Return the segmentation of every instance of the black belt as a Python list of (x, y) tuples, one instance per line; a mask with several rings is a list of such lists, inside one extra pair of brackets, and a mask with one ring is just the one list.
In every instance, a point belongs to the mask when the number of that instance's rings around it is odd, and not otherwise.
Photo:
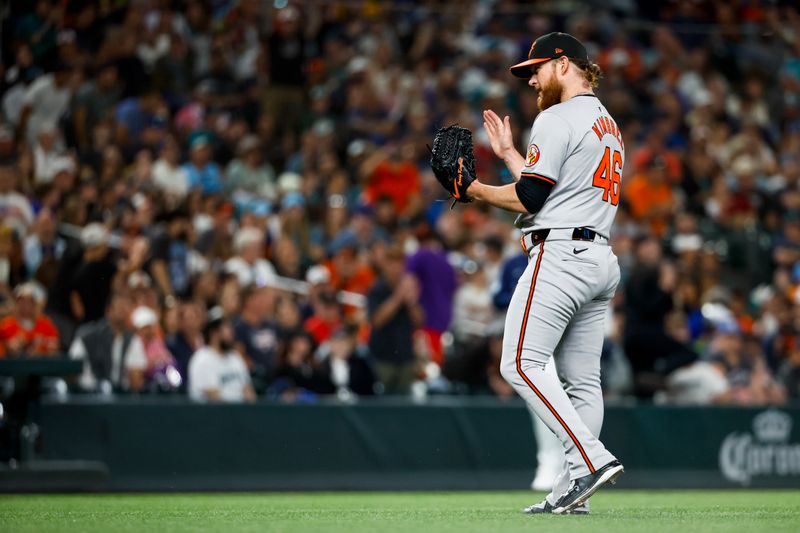
[[(552, 229), (540, 229), (523, 235), (521, 239), (521, 244), (524, 252), (527, 254), (531, 249), (547, 239)], [(573, 240), (594, 242), (598, 235), (596, 232), (587, 228), (581, 227), (579, 228), (573, 228), (571, 237)]]

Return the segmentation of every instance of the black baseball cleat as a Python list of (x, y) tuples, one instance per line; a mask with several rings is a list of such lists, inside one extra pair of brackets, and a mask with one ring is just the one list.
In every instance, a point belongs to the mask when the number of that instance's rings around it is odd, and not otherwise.
[[(530, 506), (523, 509), (523, 513), (528, 514), (552, 514), (554, 507), (545, 499), (544, 501)], [(576, 507), (572, 510), (570, 514), (579, 515), (589, 515), (589, 508), (584, 505)]]
[(593, 473), (571, 481), (570, 487), (559, 499), (553, 507), (552, 514), (568, 514), (579, 507), (603, 485), (608, 482), (614, 484), (616, 480), (624, 471), (623, 465), (619, 461), (614, 460)]

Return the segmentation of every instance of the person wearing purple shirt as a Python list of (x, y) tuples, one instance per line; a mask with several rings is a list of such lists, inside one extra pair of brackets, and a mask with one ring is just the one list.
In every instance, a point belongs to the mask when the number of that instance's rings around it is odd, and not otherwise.
[(441, 366), (444, 358), (441, 342), (441, 334), (447, 330), (451, 322), (453, 311), (453, 301), (457, 283), (455, 271), (448, 261), (446, 254), (436, 236), (431, 230), (427, 228), (423, 234), (420, 249), (408, 258), (406, 267), (407, 271), (415, 275), (419, 282), (421, 289), (419, 302), (424, 310), (425, 318), (422, 328), (429, 340), (432, 360)]

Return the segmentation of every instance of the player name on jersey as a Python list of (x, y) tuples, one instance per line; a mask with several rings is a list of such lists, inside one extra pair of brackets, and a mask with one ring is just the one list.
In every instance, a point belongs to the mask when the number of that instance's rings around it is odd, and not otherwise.
[(621, 148), (624, 150), (624, 144), (622, 138), (621, 131), (613, 119), (605, 115), (598, 118), (593, 125), (592, 129), (600, 141), (604, 135), (608, 134), (616, 138), (619, 143)]

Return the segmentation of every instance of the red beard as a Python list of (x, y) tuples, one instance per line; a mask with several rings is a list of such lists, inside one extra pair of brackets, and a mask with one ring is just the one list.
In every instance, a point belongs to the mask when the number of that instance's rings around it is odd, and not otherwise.
[(563, 86), (554, 75), (547, 84), (540, 87), (537, 99), (537, 104), (540, 111), (544, 111), (550, 107), (561, 102), (561, 97), (563, 93)]

